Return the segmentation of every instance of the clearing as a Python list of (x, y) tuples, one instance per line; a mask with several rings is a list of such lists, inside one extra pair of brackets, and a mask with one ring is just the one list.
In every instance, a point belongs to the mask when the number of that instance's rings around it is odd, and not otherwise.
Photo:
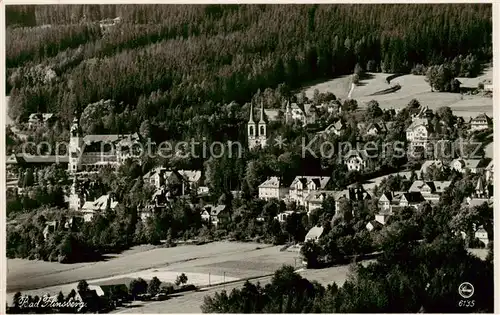
[[(425, 80), (425, 76), (421, 76), (409, 74), (397, 76), (391, 80), (389, 85), (385, 79), (393, 74), (383, 73), (368, 73), (366, 77), (351, 92), (351, 98), (356, 99), (361, 107), (371, 100), (377, 100), (383, 109), (399, 109), (404, 107), (414, 98), (418, 100), (422, 105), (427, 106), (433, 110), (443, 106), (448, 106), (454, 111), (455, 115), (466, 117), (474, 117), (482, 113), (493, 116), (493, 98), (479, 95), (461, 95), (457, 93), (435, 92), (431, 92), (429, 84)], [(313, 98), (314, 90), (317, 89), (321, 92), (331, 92), (339, 98), (346, 99), (351, 89), (350, 75), (337, 78), (316, 84), (303, 89), (309, 98)], [(479, 76), (475, 78), (458, 78), (463, 87), (476, 88), (479, 82), (493, 79), (493, 68), (490, 66)], [(394, 92), (382, 95), (372, 95), (373, 93), (384, 90), (398, 83), (402, 88)]]

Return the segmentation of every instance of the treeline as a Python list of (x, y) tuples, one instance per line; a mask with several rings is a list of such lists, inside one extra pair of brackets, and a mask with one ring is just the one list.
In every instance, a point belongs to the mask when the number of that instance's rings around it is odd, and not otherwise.
[[(240, 288), (227, 292), (223, 290), (205, 298), (201, 308), (204, 313), (383, 313), (445, 313), (470, 311), (475, 312), (493, 312), (493, 252), (491, 246), (486, 262), (473, 256), (465, 250), (460, 240), (453, 237), (439, 237), (430, 243), (417, 243), (413, 241), (406, 243), (406, 239), (397, 240), (395, 235), (393, 240), (388, 242), (388, 252), (366, 267), (358, 265), (351, 269), (350, 276), (341, 288), (335, 283), (325, 287), (315, 281), (310, 281), (300, 276), (292, 266), (285, 266), (276, 271), (270, 283), (264, 286), (247, 282)], [(476, 297), (473, 304), (458, 297), (457, 289), (465, 280), (474, 283)]]
[[(169, 108), (202, 107), (206, 101), (244, 103), (260, 88), (275, 87), (284, 81), (292, 90), (311, 80), (351, 73), (357, 63), (369, 71), (408, 72), (417, 64), (429, 65), (443, 63), (445, 59), (472, 53), (480, 60), (491, 58), (491, 5), (420, 5), (322, 5), (154, 6), (116, 6), (115, 11), (98, 6), (64, 6), (64, 8), (44, 7), (9, 9), (8, 16), (17, 10), (32, 11), (35, 16), (36, 25), (51, 23), (57, 20), (72, 23), (86, 15), (85, 21), (120, 16), (124, 21), (109, 32), (111, 36), (95, 41), (90, 40), (80, 48), (62, 52), (58, 62), (52, 66), (59, 69), (58, 79), (31, 87), (22, 80), (9, 80), (12, 90), (11, 106), (24, 107), (27, 98), (37, 97), (44, 111), (70, 113), (76, 108), (80, 113), (87, 104), (103, 99), (111, 99), (128, 104), (136, 104), (140, 98), (163, 111)], [(58, 33), (60, 26), (53, 26), (50, 30)], [(8, 19), (7, 23), (13, 24), (17, 18)], [(16, 46), (16, 41), (10, 41), (7, 46)], [(27, 114), (20, 110), (21, 118)], [(161, 94), (161, 104), (157, 99)]]

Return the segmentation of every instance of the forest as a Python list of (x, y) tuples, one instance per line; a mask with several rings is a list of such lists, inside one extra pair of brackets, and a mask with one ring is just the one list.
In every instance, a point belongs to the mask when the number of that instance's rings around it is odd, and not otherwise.
[[(9, 112), (13, 119), (23, 121), (33, 112), (57, 112), (67, 125), (75, 112), (81, 114), (88, 104), (109, 99), (115, 100), (114, 112), (117, 116), (127, 111), (134, 117), (122, 131), (138, 131), (141, 121), (148, 120), (167, 134), (171, 129), (181, 133), (191, 127), (177, 124), (202, 115), (213, 115), (222, 104), (234, 102), (241, 105), (249, 101), (259, 89), (276, 88), (282, 83), (293, 91), (310, 82), (352, 73), (357, 63), (366, 71), (380, 71), (390, 73), (409, 73), (420, 67), (448, 63), (460, 56), (490, 62), (492, 55), (492, 5), (485, 4), (309, 5), (215, 5), (100, 5), (8, 6), (6, 10), (7, 37), (6, 54), (7, 90), (11, 97)], [(265, 103), (266, 107), (281, 107), (283, 100), (277, 99), (275, 103)], [(109, 27), (104, 25), (118, 16), (119, 21)]]

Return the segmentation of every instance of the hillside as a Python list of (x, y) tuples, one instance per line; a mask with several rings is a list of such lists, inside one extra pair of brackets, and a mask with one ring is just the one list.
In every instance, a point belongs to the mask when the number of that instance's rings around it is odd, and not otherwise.
[(175, 5), (135, 6), (126, 5), (84, 6), (19, 6), (7, 8), (7, 63), (8, 89), (11, 93), (12, 119), (25, 118), (35, 111), (58, 112), (66, 122), (70, 121), (75, 110), (81, 113), (88, 104), (104, 99), (113, 99), (120, 105), (115, 109), (118, 114), (128, 105), (136, 119), (127, 119), (130, 123), (119, 128), (138, 130), (140, 121), (148, 119), (167, 124), (164, 131), (177, 130), (182, 133), (189, 127), (172, 125), (172, 121), (184, 121), (201, 114), (199, 110), (182, 113), (179, 108), (214, 108), (209, 103), (248, 102), (258, 89), (273, 88), (284, 82), (291, 90), (307, 85), (316, 80), (323, 80), (352, 73), (354, 66), (359, 64), (368, 70), (378, 69), (388, 73), (408, 72), (417, 64), (437, 64), (458, 54), (473, 54), (479, 59), (491, 59), (491, 4), (432, 5), (208, 5), (184, 6)]

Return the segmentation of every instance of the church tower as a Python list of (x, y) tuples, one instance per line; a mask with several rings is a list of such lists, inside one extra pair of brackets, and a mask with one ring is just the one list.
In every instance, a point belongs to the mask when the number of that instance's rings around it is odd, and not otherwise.
[(78, 169), (79, 159), (81, 153), (83, 142), (83, 138), (81, 132), (81, 127), (80, 129), (78, 118), (75, 117), (71, 126), (70, 131), (69, 155), (69, 173), (76, 173)]
[(292, 113), (290, 105), (290, 101), (288, 100), (286, 105), (285, 114), (285, 122), (288, 124), (292, 122)]
[(79, 194), (78, 195), (77, 186), (77, 182), (76, 177), (73, 177), (73, 182), (71, 186), (69, 198), (69, 209), (72, 210), (76, 211), (80, 210), (81, 206), (83, 205), (83, 201)]
[(264, 110), (263, 103), (261, 103), (261, 110), (259, 124), (258, 122), (259, 135), (258, 137), (259, 143), (262, 148), (266, 146), (267, 142), (267, 123), (266, 123)]
[(250, 149), (252, 149), (256, 146), (257, 142), (257, 125), (254, 120), (253, 117), (253, 104), (251, 104), (250, 109), (250, 113), (249, 120), (247, 124), (247, 131), (248, 145)]

